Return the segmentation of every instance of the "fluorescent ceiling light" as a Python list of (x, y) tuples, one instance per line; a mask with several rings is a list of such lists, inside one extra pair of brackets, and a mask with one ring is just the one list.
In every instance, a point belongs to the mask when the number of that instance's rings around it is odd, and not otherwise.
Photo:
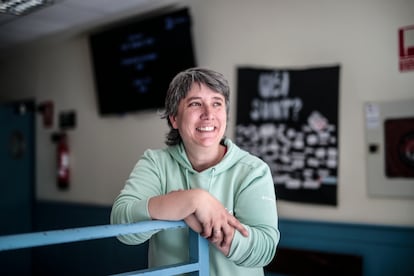
[(53, 3), (53, 0), (1, 0), (0, 3), (0, 12), (15, 15), (23, 15), (35, 10), (35, 9), (49, 5)]

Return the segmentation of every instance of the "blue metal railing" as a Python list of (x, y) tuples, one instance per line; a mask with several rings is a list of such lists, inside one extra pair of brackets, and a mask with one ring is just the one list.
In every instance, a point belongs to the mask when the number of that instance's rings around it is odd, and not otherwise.
[[(12, 250), (73, 242), (113, 237), (120, 235), (142, 233), (155, 230), (163, 230), (177, 228), (184, 228), (188, 226), (182, 221), (147, 221), (130, 224), (106, 225), (95, 226), (40, 232), (0, 236), (0, 251)], [(208, 242), (197, 233), (189, 229), (189, 252), (190, 258), (188, 262), (171, 265), (152, 268), (123, 273), (116, 275), (173, 275), (185, 273), (190, 273), (190, 275), (209, 276), (209, 261)]]

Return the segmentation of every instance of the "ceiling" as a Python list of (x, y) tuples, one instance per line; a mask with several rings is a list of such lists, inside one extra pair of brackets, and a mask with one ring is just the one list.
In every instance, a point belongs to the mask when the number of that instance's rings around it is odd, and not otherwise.
[(0, 51), (3, 52), (16, 46), (48, 36), (68, 32), (79, 32), (116, 20), (136, 14), (142, 13), (172, 2), (167, 0), (55, 0), (53, 4), (37, 10), (32, 13), (22, 16), (16, 16), (0, 13)]

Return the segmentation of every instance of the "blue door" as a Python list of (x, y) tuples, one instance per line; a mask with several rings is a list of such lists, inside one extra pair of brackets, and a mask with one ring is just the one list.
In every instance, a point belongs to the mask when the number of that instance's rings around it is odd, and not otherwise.
[[(32, 231), (32, 217), (34, 202), (35, 165), (34, 167), (35, 147), (35, 106), (34, 101), (22, 101), (10, 103), (0, 104), (0, 235), (30, 232)], [(31, 267), (31, 254), (30, 249), (19, 250), (0, 252), (0, 275), (30, 275)]]

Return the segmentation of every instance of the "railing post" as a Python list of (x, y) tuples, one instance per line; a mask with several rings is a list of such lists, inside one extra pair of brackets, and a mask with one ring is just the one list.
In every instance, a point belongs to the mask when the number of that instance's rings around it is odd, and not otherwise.
[(189, 246), (190, 262), (197, 262), (199, 265), (199, 270), (191, 273), (190, 276), (209, 276), (209, 248), (208, 241), (202, 237), (197, 233), (190, 229), (189, 230)]

